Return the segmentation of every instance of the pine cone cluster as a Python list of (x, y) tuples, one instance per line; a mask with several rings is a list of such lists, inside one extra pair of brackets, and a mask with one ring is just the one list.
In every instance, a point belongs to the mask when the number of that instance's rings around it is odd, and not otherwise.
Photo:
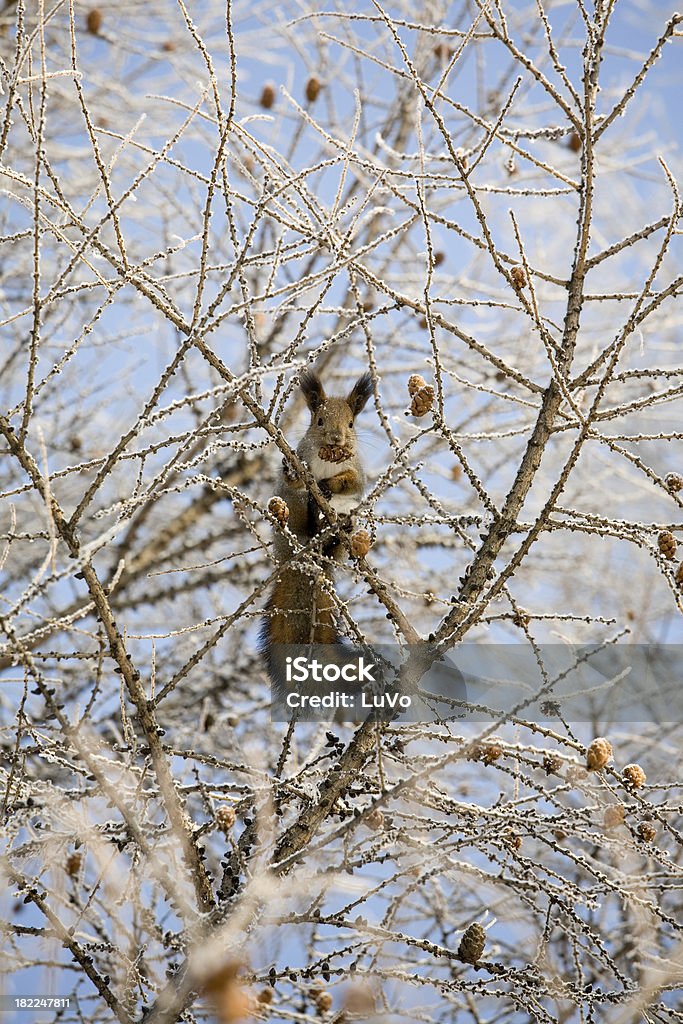
[(451, 59), (455, 52), (446, 42), (439, 42), (434, 46), (433, 51), (434, 55), (442, 61), (448, 61)]
[(311, 76), (306, 83), (305, 91), (306, 99), (311, 103), (315, 102), (321, 90), (322, 86), (320, 80), (315, 76)]
[(344, 1024), (352, 1016), (364, 1023), (370, 1018), (376, 1020), (376, 1001), (372, 990), (368, 984), (357, 983), (346, 990), (344, 1001), (344, 1010), (340, 1017), (339, 1024)]
[(216, 1018), (224, 1024), (230, 1024), (252, 1017), (257, 1004), (252, 994), (245, 986), (245, 964), (237, 960), (230, 960), (216, 967), (204, 978), (204, 991), (213, 1005)]
[(79, 851), (73, 851), (68, 856), (64, 865), (67, 874), (73, 878), (77, 877), (81, 869), (83, 860), (82, 855)]
[(644, 821), (639, 823), (636, 830), (640, 839), (645, 842), (651, 842), (656, 836), (656, 830), (652, 824)]
[[(678, 544), (677, 539), (671, 531), (665, 529), (658, 532), (657, 541), (658, 548), (663, 557), (670, 561), (676, 559)], [(665, 478), (670, 491), (674, 492), (680, 489), (683, 484), (683, 480), (676, 474), (670, 474)], [(678, 567), (675, 573), (674, 578), (676, 586), (683, 591), (683, 561)]]
[(323, 461), (334, 463), (340, 463), (346, 461), (352, 457), (353, 453), (350, 448), (339, 445), (324, 445), (319, 448), (318, 453), (319, 458)]
[(365, 557), (368, 553), (371, 547), (371, 537), (367, 530), (363, 529), (359, 529), (352, 535), (350, 543), (351, 552), (354, 557)]
[(377, 831), (383, 828), (385, 820), (383, 812), (379, 808), (375, 808), (364, 819), (366, 825), (370, 828)]
[(233, 808), (223, 805), (218, 808), (214, 817), (215, 822), (219, 829), (225, 833), (235, 824), (236, 818), (236, 814)]
[(503, 755), (503, 748), (497, 744), (492, 743), (490, 744), (482, 744), (478, 751), (478, 759), (486, 765), (491, 765)]
[(86, 18), (86, 27), (88, 32), (94, 35), (99, 34), (103, 21), (102, 11), (98, 8), (93, 8), (88, 11)]
[(471, 761), (478, 761), (488, 765), (492, 764), (503, 755), (503, 749), (498, 743), (475, 743), (469, 750), (467, 754), (467, 759)]
[(582, 141), (580, 137), (577, 132), (573, 131), (569, 136), (567, 140), (567, 145), (569, 149), (573, 152), (579, 152), (582, 148)]
[(604, 827), (607, 831), (613, 829), (623, 824), (625, 819), (625, 813), (623, 805), (618, 804), (606, 807), (604, 814)]
[(510, 272), (510, 276), (513, 286), (516, 290), (522, 290), (528, 284), (526, 273), (524, 267), (520, 265), (516, 265), (511, 268)]
[(269, 109), (274, 105), (276, 97), (275, 87), (270, 83), (266, 83), (263, 87), (259, 102), (262, 108)]
[(466, 963), (475, 964), (480, 960), (485, 948), (486, 934), (482, 926), (477, 923), (473, 923), (466, 930), (460, 942), (458, 949), (458, 954), (461, 960)]
[(673, 534), (667, 530), (662, 530), (658, 536), (658, 546), (660, 551), (666, 559), (675, 559), (677, 548), (677, 541)]
[(316, 989), (312, 995), (313, 1001), (315, 1005), (318, 1015), (323, 1016), (331, 1009), (333, 1002), (332, 996), (328, 991), (321, 989)]
[(280, 496), (272, 496), (267, 505), (268, 510), (283, 527), (287, 523), (289, 516), (289, 509), (286, 502)]
[(623, 770), (623, 777), (625, 785), (632, 789), (642, 788), (646, 781), (646, 775), (642, 768), (637, 763), (632, 763), (625, 766)]
[(411, 414), (419, 418), (429, 412), (433, 408), (434, 390), (431, 386), (427, 386), (416, 393), (411, 402)]
[(503, 838), (503, 843), (512, 852), (518, 851), (521, 847), (523, 842), (522, 837), (516, 834), (510, 829), (505, 831)]
[(594, 771), (599, 770), (605, 767), (613, 755), (613, 750), (611, 745), (608, 740), (603, 737), (599, 737), (594, 739), (587, 749), (586, 756), (586, 762), (588, 769)]
[(672, 493), (676, 493), (682, 489), (683, 489), (683, 477), (677, 473), (672, 472), (665, 476), (665, 483), (668, 490)]
[(562, 766), (563, 762), (558, 756), (551, 754), (546, 754), (543, 759), (543, 767), (547, 775), (552, 774), (558, 774)]
[(418, 374), (412, 374), (408, 380), (408, 390), (412, 399), (410, 412), (413, 416), (420, 417), (430, 411), (433, 405), (434, 395), (434, 390), (432, 386), (427, 384), (423, 377)]

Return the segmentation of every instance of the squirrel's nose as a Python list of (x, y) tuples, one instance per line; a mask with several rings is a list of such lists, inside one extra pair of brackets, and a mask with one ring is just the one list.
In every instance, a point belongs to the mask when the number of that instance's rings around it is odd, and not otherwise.
[(333, 444), (339, 444), (342, 440), (342, 435), (340, 430), (336, 430), (331, 433), (330, 437)]

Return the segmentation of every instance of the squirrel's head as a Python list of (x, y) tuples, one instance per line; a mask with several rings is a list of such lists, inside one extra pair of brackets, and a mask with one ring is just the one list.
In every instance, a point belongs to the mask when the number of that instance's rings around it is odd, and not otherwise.
[(356, 439), (354, 424), (356, 417), (364, 407), (372, 393), (372, 378), (370, 373), (362, 374), (346, 397), (330, 397), (326, 395), (319, 377), (313, 371), (304, 371), (300, 378), (300, 385), (311, 414), (311, 425), (310, 430), (315, 432), (320, 444), (338, 445), (355, 451)]

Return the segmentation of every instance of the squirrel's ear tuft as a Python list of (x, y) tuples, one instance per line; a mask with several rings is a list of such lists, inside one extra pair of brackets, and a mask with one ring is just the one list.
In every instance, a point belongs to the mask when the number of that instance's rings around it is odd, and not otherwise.
[(346, 400), (353, 413), (354, 417), (360, 413), (365, 406), (373, 391), (371, 374), (367, 371), (357, 380), (353, 388), (347, 397)]
[(320, 378), (313, 371), (305, 370), (300, 374), (299, 383), (307, 404), (311, 412), (315, 412), (324, 401), (326, 397)]

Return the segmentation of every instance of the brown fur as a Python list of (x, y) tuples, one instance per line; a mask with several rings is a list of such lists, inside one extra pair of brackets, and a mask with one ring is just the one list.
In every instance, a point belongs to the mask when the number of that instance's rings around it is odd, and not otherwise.
[(308, 593), (308, 600), (299, 603), (300, 607), (294, 608), (290, 606), (292, 587), (288, 572), (284, 577), (276, 582), (266, 605), (269, 644), (334, 644), (339, 640), (334, 621), (334, 604), (330, 597), (319, 584), (308, 585), (306, 590), (297, 590), (297, 594)]

